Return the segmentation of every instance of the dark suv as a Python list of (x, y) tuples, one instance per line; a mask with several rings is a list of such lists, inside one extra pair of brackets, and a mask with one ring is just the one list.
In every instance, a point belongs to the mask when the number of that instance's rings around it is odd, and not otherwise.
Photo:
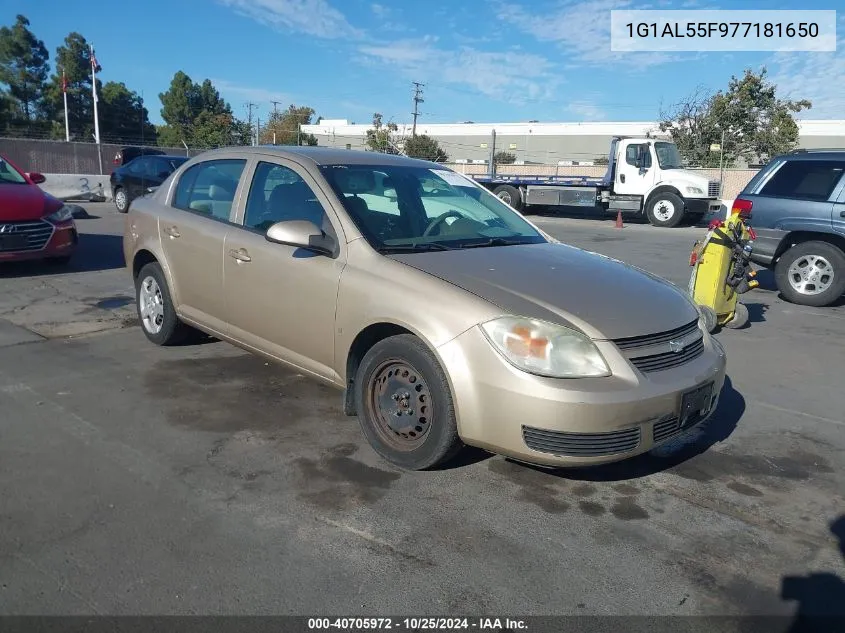
[(775, 157), (750, 181), (734, 202), (733, 208), (751, 216), (750, 222), (757, 234), (751, 260), (774, 271), (778, 289), (787, 301), (808, 306), (827, 306), (838, 300), (845, 292), (845, 150), (799, 150), (792, 153)]

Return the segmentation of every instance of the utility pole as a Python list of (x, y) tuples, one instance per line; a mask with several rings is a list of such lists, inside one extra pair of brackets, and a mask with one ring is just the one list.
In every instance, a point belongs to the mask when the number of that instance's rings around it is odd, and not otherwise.
[(274, 121), (273, 130), (273, 144), (275, 145), (277, 141), (276, 136), (276, 124), (278, 123), (277, 106), (282, 102), (276, 101), (270, 101), (273, 105), (273, 123)]
[(412, 137), (416, 137), (416, 131), (417, 119), (419, 115), (419, 111), (418, 107), (420, 103), (424, 102), (422, 95), (422, 88), (424, 84), (417, 82), (413, 82), (414, 88), (414, 95), (413, 99), (414, 103), (413, 120)]
[[(253, 136), (252, 120), (252, 116), (253, 108), (257, 108), (257, 104), (250, 102), (246, 102), (245, 106), (248, 110), (248, 126), (250, 131), (250, 135)], [(251, 137), (251, 144), (253, 144)]]

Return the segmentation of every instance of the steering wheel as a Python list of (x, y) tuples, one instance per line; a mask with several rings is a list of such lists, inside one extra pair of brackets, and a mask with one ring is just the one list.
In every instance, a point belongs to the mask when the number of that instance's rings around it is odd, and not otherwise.
[(428, 225), (423, 234), (423, 238), (429, 236), (436, 227), (437, 227), (450, 217), (463, 218), (463, 214), (455, 210), (449, 210), (436, 218)]

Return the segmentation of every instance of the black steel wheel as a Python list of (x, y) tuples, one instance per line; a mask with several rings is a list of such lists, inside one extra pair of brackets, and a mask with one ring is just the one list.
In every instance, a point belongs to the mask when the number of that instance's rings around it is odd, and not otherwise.
[(459, 439), (451, 391), (445, 375), (437, 359), (424, 343), (412, 335), (398, 335), (383, 340), (374, 345), (363, 358), (355, 379), (355, 394), (359, 421), (364, 435), (377, 453), (390, 463), (409, 470), (429, 469), (444, 463), (453, 457), (463, 445)]

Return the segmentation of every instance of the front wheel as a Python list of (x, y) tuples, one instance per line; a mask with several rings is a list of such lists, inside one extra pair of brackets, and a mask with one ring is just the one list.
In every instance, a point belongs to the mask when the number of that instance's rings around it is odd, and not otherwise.
[(444, 372), (435, 356), (421, 340), (409, 333), (387, 338), (375, 344), (363, 358), (356, 375), (354, 389), (359, 422), (365, 437), (376, 452), (387, 461), (401, 468), (412, 470), (430, 469), (446, 462), (457, 454), (463, 445), (458, 435), (455, 412), (450, 388)]
[(648, 200), (646, 209), (646, 213), (649, 223), (654, 226), (671, 228), (677, 226), (681, 221), (684, 215), (684, 203), (682, 198), (671, 192), (665, 192), (657, 195)]
[(732, 318), (725, 323), (725, 327), (729, 329), (739, 329), (745, 326), (749, 320), (749, 314), (747, 306), (737, 301)]
[(831, 243), (819, 241), (810, 241), (796, 245), (785, 252), (778, 261), (775, 267), (775, 278), (778, 289), (787, 301), (797, 304), (818, 307), (824, 307), (838, 300), (845, 292), (845, 253)]
[(114, 202), (117, 209), (120, 213), (126, 213), (129, 205), (129, 199), (125, 189), (121, 188), (117, 188), (115, 192), (114, 197)]
[(523, 207), (522, 197), (519, 189), (510, 185), (499, 185), (493, 192), (497, 197), (517, 211), (521, 211)]

